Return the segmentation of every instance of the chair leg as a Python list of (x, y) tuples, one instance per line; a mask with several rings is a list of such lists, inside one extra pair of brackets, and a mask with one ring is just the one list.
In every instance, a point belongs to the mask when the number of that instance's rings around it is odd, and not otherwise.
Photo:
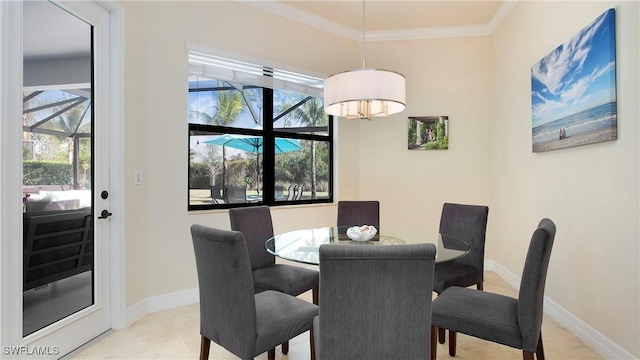
[(310, 340), (311, 360), (316, 360), (315, 342), (314, 337), (313, 327), (312, 327), (309, 332), (310, 334)]
[(319, 301), (319, 291), (318, 287), (314, 287), (312, 290), (312, 294), (313, 304), (318, 305)]
[(453, 357), (454, 356), (456, 355), (456, 342), (457, 334), (455, 331), (449, 330), (449, 355)]
[(432, 360), (436, 360), (437, 354), (437, 332), (438, 328), (434, 326), (431, 326), (430, 343), (430, 359)]
[(525, 350), (523, 350), (523, 360), (534, 360), (534, 354)]
[(477, 290), (483, 291), (483, 282), (480, 282), (476, 284)]
[(288, 341), (281, 343), (281, 347), (283, 354), (288, 354), (289, 347), (289, 343)]
[(201, 343), (200, 360), (207, 360), (209, 356), (210, 346), (210, 339), (204, 336), (201, 336)]
[(445, 336), (446, 338), (445, 329), (443, 328), (438, 328), (438, 340), (440, 344), (444, 344), (445, 342)]
[(275, 360), (275, 348), (271, 348), (273, 349), (268, 350), (268, 360)]
[(541, 331), (539, 337), (539, 338), (536, 350), (536, 356), (537, 360), (545, 360), (543, 345), (542, 336)]

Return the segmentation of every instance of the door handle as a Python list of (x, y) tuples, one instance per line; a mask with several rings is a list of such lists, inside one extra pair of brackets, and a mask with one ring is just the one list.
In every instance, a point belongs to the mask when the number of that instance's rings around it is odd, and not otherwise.
[(97, 218), (99, 219), (105, 219), (113, 215), (112, 213), (107, 210), (102, 210), (101, 214), (102, 215)]

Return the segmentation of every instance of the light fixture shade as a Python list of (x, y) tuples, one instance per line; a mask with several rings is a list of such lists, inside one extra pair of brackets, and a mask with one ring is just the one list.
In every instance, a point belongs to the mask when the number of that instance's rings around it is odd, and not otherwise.
[(368, 69), (364, 68), (335, 74), (326, 79), (324, 83), (324, 109), (327, 114), (351, 119), (355, 118), (366, 119), (373, 117), (383, 117), (403, 111), (405, 107), (405, 77), (398, 73), (385, 70)]

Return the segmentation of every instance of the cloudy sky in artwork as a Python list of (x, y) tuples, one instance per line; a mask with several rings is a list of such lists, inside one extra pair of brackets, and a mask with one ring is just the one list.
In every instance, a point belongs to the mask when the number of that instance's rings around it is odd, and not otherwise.
[(532, 118), (534, 127), (616, 100), (615, 85), (615, 33), (614, 10), (610, 9), (532, 66), (531, 70), (532, 96)]

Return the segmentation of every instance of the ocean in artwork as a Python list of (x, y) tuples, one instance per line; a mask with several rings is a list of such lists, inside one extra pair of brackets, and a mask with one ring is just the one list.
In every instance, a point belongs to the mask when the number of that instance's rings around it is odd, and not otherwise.
[[(609, 131), (617, 127), (617, 102), (611, 102), (601, 105), (536, 127), (532, 129), (533, 145), (551, 141), (555, 141), (602, 131), (604, 130)], [(615, 133), (613, 138), (607, 140), (612, 140), (616, 138)], [(559, 136), (562, 129), (563, 135)]]

